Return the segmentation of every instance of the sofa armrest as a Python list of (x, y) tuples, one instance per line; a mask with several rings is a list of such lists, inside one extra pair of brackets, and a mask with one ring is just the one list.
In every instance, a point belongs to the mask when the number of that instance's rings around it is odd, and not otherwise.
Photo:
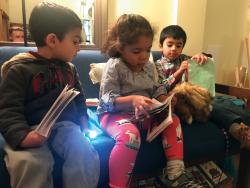
[(246, 101), (246, 107), (250, 109), (250, 89), (245, 88), (241, 88), (233, 86), (226, 85), (217, 83), (216, 82), (215, 87), (216, 93), (224, 94), (236, 97), (237, 98), (244, 99), (242, 100)]
[[(250, 184), (249, 175), (250, 177), (250, 151), (244, 149), (240, 151), (240, 159), (238, 175), (237, 183), (237, 187), (244, 188), (248, 188)], [(237, 98), (243, 99), (245, 101), (246, 107), (246, 108), (250, 109), (250, 89), (245, 88), (241, 88), (233, 86), (223, 85), (225, 84), (219, 84), (217, 83), (215, 87), (217, 93), (225, 94), (227, 95), (234, 96)]]

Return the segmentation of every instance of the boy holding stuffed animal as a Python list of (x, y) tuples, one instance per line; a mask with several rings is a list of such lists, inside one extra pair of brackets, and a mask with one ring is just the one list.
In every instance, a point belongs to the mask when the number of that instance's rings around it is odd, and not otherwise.
[[(224, 103), (220, 103), (218, 100), (214, 100), (213, 105), (211, 110), (210, 105), (212, 102), (212, 97), (210, 96), (208, 91), (206, 91), (198, 86), (193, 85), (189, 83), (175, 87), (178, 83), (180, 83), (188, 81), (187, 78), (188, 59), (193, 59), (197, 61), (197, 63), (202, 64), (206, 63), (208, 57), (202, 53), (195, 55), (191, 57), (181, 53), (185, 45), (187, 37), (185, 32), (180, 26), (176, 25), (171, 25), (166, 27), (161, 31), (160, 38), (160, 47), (162, 51), (162, 55), (161, 59), (157, 60), (155, 63), (158, 74), (158, 83), (166, 85), (167, 90), (170, 91), (174, 89), (177, 93), (177, 102), (182, 103), (179, 99), (183, 98), (183, 96), (188, 97), (188, 92), (193, 92), (195, 88), (199, 90), (198, 95), (196, 95), (196, 99), (200, 99), (195, 101), (189, 97), (190, 103), (196, 103), (189, 109), (187, 108), (183, 109), (183, 105), (175, 105), (175, 110), (179, 111), (178, 106), (180, 107), (183, 114), (179, 114), (180, 118), (185, 120), (187, 123), (192, 124), (192, 118), (191, 114), (194, 115), (194, 119), (198, 121), (205, 121), (208, 116), (218, 125), (224, 125), (224, 127), (220, 127), (227, 129), (231, 133), (233, 137), (240, 141), (242, 147), (250, 149), (250, 128), (243, 123), (250, 124), (250, 117), (246, 111), (236, 106), (229, 102)], [(182, 96), (178, 97), (178, 94), (181, 95), (180, 89), (183, 93)], [(188, 114), (190, 115), (187, 117), (181, 117)], [(203, 114), (199, 114), (195, 112), (203, 112)], [(191, 97), (194, 94), (190, 94)], [(196, 105), (198, 101), (199, 105)], [(196, 108), (194, 113), (194, 108)]]

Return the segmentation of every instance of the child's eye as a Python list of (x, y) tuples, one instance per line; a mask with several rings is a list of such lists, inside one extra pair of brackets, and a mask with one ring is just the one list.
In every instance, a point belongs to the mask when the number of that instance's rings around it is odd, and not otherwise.
[(80, 41), (73, 41), (74, 46), (75, 45), (79, 45), (80, 43)]
[(171, 48), (173, 45), (172, 44), (168, 44), (167, 47)]

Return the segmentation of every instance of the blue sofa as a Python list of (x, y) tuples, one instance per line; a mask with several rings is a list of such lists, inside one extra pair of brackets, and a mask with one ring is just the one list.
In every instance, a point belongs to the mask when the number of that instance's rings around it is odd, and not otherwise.
[[(184, 149), (184, 159), (187, 165), (195, 164), (201, 162), (223, 158), (227, 155), (235, 154), (239, 152), (239, 143), (229, 136), (229, 147), (227, 151), (226, 137), (222, 130), (220, 130), (212, 121), (205, 124), (207, 125), (196, 123), (190, 126), (183, 125)], [(145, 176), (157, 171), (158, 170), (163, 168), (166, 163), (161, 145), (161, 140), (157, 137), (153, 142), (149, 143), (143, 141), (138, 156), (135, 166), (134, 177)], [(93, 85), (89, 77), (90, 63), (95, 63), (106, 62), (108, 59), (97, 50), (81, 50), (73, 61), (77, 68), (87, 98), (97, 98), (99, 91), (99, 85)], [(114, 140), (106, 135), (102, 134), (92, 141), (92, 143), (99, 153), (101, 161), (101, 175), (98, 186), (103, 188), (108, 186), (108, 161), (109, 155), (114, 144)], [(21, 52), (37, 50), (33, 47), (26, 47), (2, 46), (0, 49), (0, 65), (14, 55)], [(4, 154), (3, 148), (4, 140), (0, 134), (0, 187), (5, 188), (9, 187), (9, 177), (3, 160)], [(55, 177), (55, 187), (60, 187), (60, 168), (59, 164), (55, 169), (54, 179)], [(160, 52), (154, 51), (153, 55), (156, 59), (160, 57)], [(146, 133), (142, 133), (142, 137), (145, 137)]]

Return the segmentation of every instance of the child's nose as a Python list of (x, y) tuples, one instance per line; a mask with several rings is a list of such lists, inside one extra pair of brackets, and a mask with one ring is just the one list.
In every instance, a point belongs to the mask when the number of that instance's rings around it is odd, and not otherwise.
[(147, 61), (148, 60), (150, 55), (149, 54), (148, 52), (145, 52), (141, 54), (140, 59), (143, 60)]
[(176, 46), (174, 44), (171, 48), (171, 50), (176, 50)]
[(78, 53), (80, 50), (80, 45), (77, 45), (76, 49)]

